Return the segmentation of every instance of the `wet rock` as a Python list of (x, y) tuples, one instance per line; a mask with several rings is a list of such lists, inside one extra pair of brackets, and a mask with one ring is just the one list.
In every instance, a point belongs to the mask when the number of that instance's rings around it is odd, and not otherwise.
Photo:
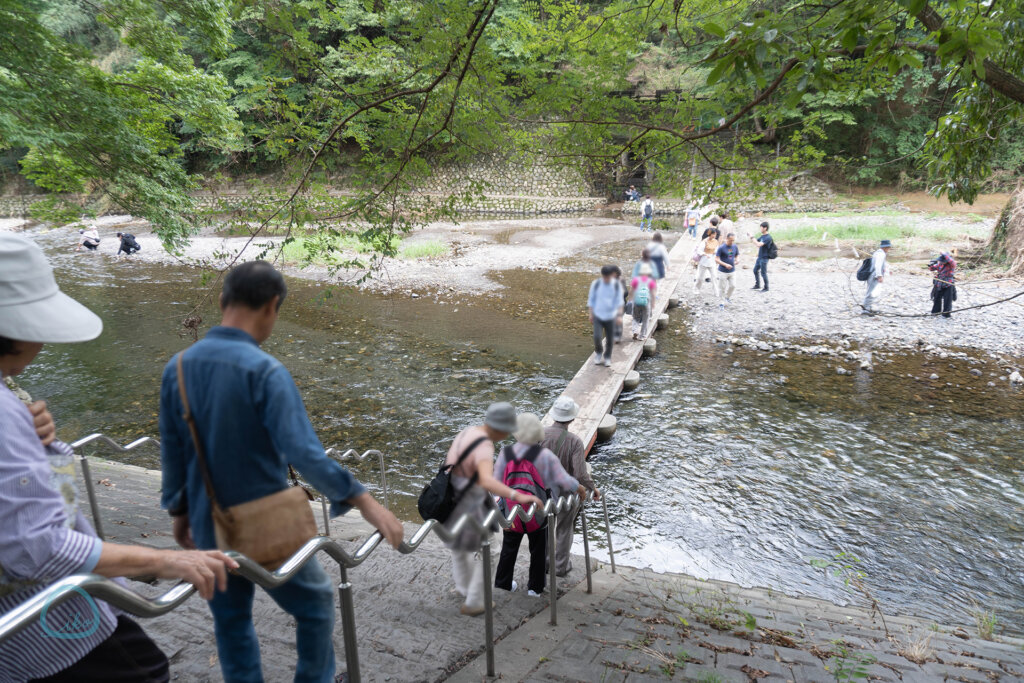
[(929, 379), (933, 380), (937, 380), (939, 379), (939, 375), (934, 373), (932, 373), (929, 378)]
[(1024, 376), (1022, 376), (1020, 372), (1015, 370), (1009, 376), (1009, 381), (1013, 384), (1024, 384)]
[(836, 370), (836, 374), (839, 375), (843, 376), (851, 374), (852, 373), (845, 368), (840, 366)]
[(976, 368), (972, 368), (969, 372), (974, 376), (978, 377), (982, 375), (983, 374), (981, 370)]

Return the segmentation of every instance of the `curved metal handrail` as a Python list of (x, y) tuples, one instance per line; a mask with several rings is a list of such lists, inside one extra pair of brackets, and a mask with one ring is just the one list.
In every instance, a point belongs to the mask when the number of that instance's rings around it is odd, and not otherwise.
[(139, 438), (124, 446), (122, 446), (111, 438), (101, 433), (93, 433), (75, 441), (69, 445), (74, 451), (80, 447), (95, 441), (102, 441), (119, 452), (128, 452), (145, 443), (150, 442), (154, 443), (158, 448), (161, 445), (159, 440), (148, 436)]
[(382, 451), (375, 449), (371, 449), (366, 451), (361, 454), (354, 449), (350, 448), (343, 452), (332, 447), (326, 449), (325, 452), (328, 456), (335, 456), (341, 459), (353, 458), (354, 459), (363, 460), (374, 455), (378, 457), (380, 469), (383, 503), (385, 508), (389, 508), (388, 493), (385, 459)]

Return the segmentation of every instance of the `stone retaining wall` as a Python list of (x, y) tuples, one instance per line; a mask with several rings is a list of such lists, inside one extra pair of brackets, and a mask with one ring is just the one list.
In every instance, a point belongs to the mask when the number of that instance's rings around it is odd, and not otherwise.
[(530, 160), (501, 159), (492, 157), (461, 164), (437, 168), (429, 179), (418, 187), (420, 191), (429, 194), (444, 194), (463, 188), (468, 188), (471, 181), (478, 181), (484, 184), (484, 194), (563, 198), (578, 197), (589, 197), (595, 194), (592, 183), (588, 182), (578, 168)]

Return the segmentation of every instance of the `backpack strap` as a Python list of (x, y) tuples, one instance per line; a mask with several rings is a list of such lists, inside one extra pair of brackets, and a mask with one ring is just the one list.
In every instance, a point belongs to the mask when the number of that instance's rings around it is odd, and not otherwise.
[(527, 451), (524, 455), (522, 459), (532, 463), (534, 463), (537, 458), (540, 454), (544, 448), (539, 444), (533, 444)]
[[(472, 452), (480, 444), (484, 441), (488, 440), (486, 436), (482, 436), (473, 441), (462, 453), (455, 463), (449, 465), (445, 465), (444, 468), (446, 471), (450, 472), (459, 466)], [(474, 478), (477, 476), (474, 473)]]

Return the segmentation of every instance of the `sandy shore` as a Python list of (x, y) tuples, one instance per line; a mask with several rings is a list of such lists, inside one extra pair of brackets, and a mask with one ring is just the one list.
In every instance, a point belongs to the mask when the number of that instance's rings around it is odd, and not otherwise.
[[(745, 239), (756, 231), (761, 217), (740, 219), (735, 226), (741, 251), (736, 293), (722, 309), (709, 283), (696, 295), (688, 276), (680, 286), (681, 304), (692, 312), (688, 322), (699, 337), (713, 339), (727, 335), (746, 335), (768, 340), (787, 339), (832, 342), (847, 339), (869, 345), (978, 349), (997, 357), (1024, 357), (1024, 297), (1001, 304), (957, 313), (950, 319), (913, 316), (930, 312), (930, 280), (922, 259), (936, 246), (923, 236), (904, 240), (905, 253), (914, 260), (893, 263), (893, 273), (881, 294), (878, 317), (860, 315), (865, 286), (851, 277), (858, 264), (849, 245), (837, 245), (827, 232), (842, 221), (899, 225), (923, 233), (939, 230), (958, 234), (960, 246), (968, 246), (989, 228), (975, 216), (904, 214), (811, 217), (791, 216), (770, 218), (775, 228), (812, 227), (825, 237), (810, 243), (783, 246), (782, 255), (769, 266), (772, 285), (769, 293), (753, 292), (752, 268), (756, 247)], [(635, 225), (613, 217), (561, 217), (434, 223), (405, 237), (405, 244), (437, 240), (450, 246), (448, 255), (432, 258), (383, 260), (378, 271), (357, 286), (379, 292), (446, 297), (485, 294), (501, 296), (502, 285), (496, 273), (518, 269), (553, 272), (593, 272), (600, 261), (609, 258), (628, 268), (644, 238)], [(131, 258), (143, 261), (223, 267), (242, 253), (241, 259), (257, 258), (265, 249), (270, 260), (282, 238), (220, 237), (210, 229), (195, 237), (181, 255), (168, 254), (145, 223), (128, 216), (108, 216), (96, 220), (102, 240), (98, 255), (82, 252), (82, 258), (113, 257), (118, 247), (116, 230), (133, 232), (144, 249)], [(956, 309), (990, 303), (1022, 290), (1022, 282), (1000, 280), (998, 275), (966, 275), (959, 287)], [(304, 268), (286, 264), (284, 269), (293, 276), (320, 281), (355, 283), (366, 271), (348, 270), (333, 273), (318, 265)], [(21, 229), (25, 221), (0, 220), (0, 229)], [(69, 245), (77, 243), (77, 230), (63, 226), (67, 232)], [(677, 239), (678, 232), (666, 233), (670, 244)]]

